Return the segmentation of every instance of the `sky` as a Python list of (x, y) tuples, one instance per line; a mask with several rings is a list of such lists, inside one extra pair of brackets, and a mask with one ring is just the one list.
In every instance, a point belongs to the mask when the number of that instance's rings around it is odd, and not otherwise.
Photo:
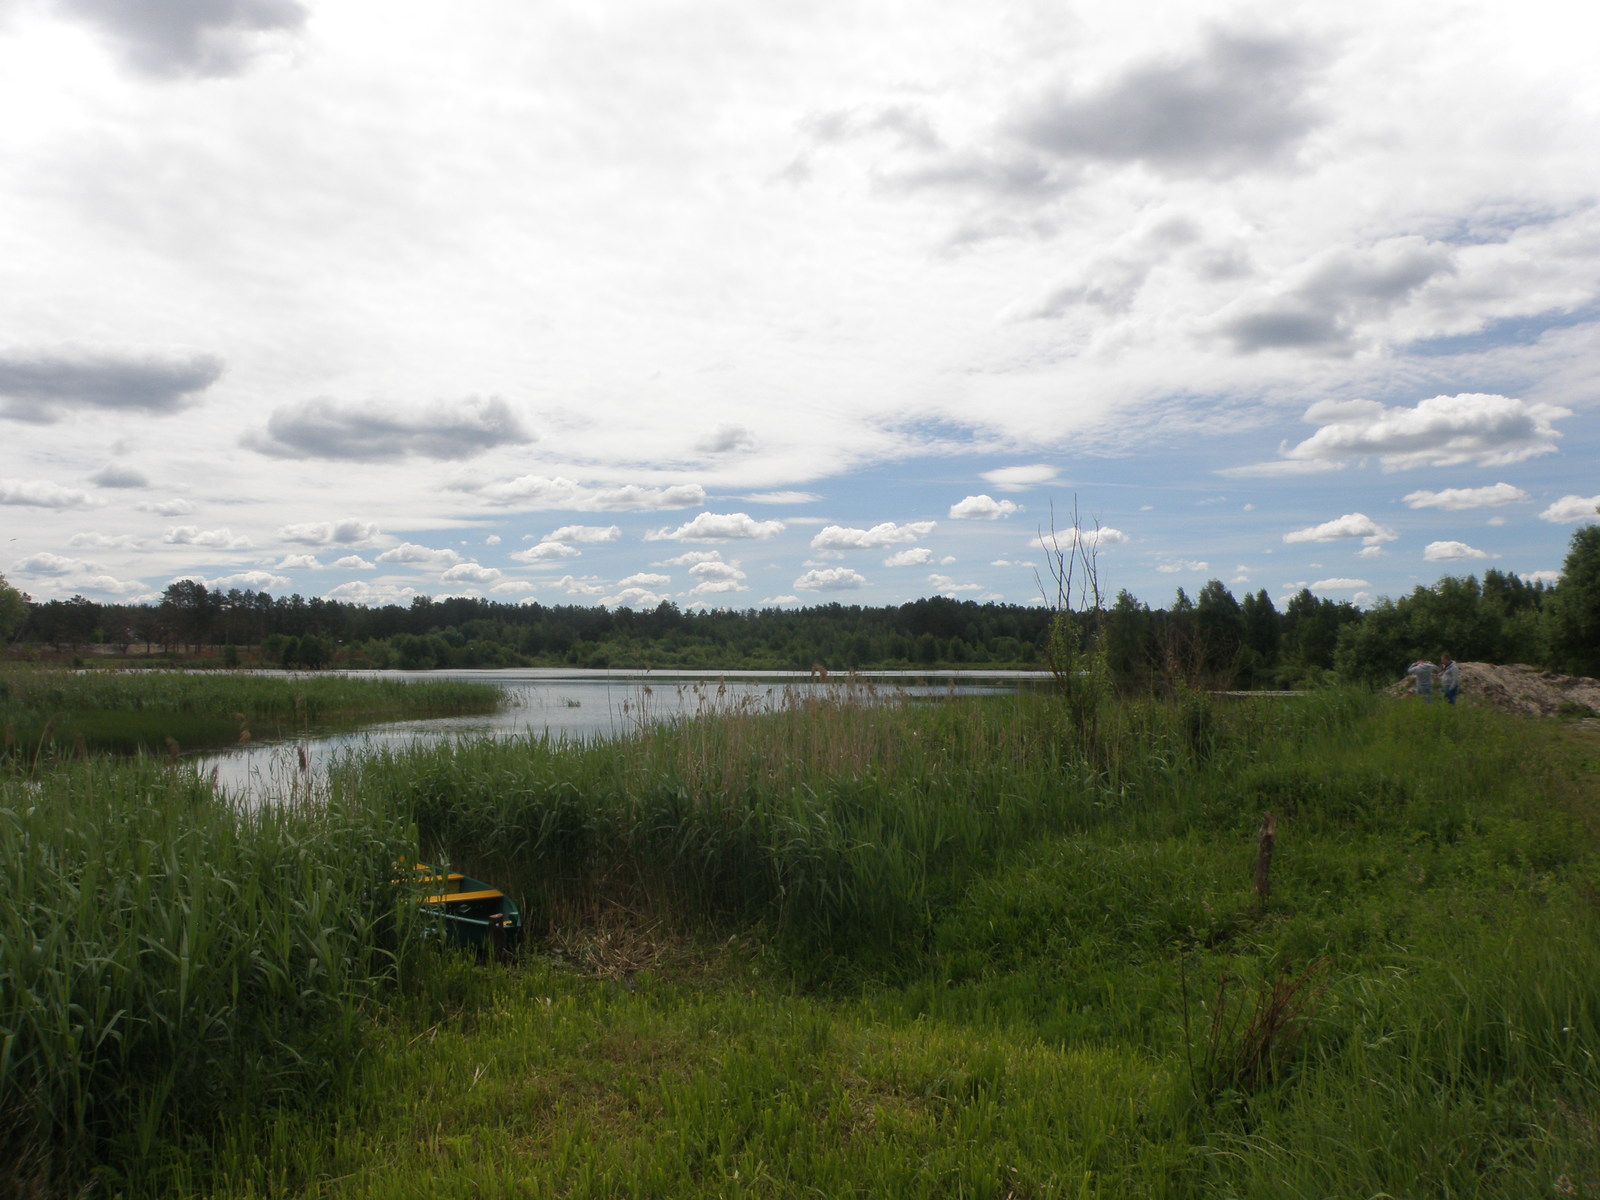
[(738, 608), (897, 603), (933, 595), (1029, 605), (1049, 590), (1048, 545), (1070, 546), (1075, 522), (1108, 600), (1123, 588), (1157, 608), (1218, 578), (1238, 597), (1264, 588), (1280, 605), (1299, 589), (1361, 605), (1485, 568), (1550, 582), (1600, 498), (1600, 16), (1567, 2), (957, 3), (942, 0), (638, 0), (447, 5), (387, 0), (0, 0), (0, 574), (35, 598), (149, 603), (176, 580), (373, 605), (463, 595), (517, 603)]

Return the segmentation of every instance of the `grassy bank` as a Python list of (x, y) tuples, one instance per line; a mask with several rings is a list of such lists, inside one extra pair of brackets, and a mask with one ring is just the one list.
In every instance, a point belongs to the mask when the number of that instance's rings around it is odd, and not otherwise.
[[(772, 716), (732, 711), (606, 744), (472, 743), (350, 765), (334, 775), (327, 827), (228, 824), (266, 849), (196, 846), (198, 875), (219, 880), (208, 912), (230, 911), (222, 891), (266, 889), (275, 911), (324, 888), (334, 904), (302, 928), (270, 927), (267, 946), (304, 947), (324, 925), (345, 940), (191, 1009), (246, 1046), (280, 976), (349, 1006), (294, 1022), (322, 1045), (270, 1026), (293, 1052), (243, 1069), (220, 1048), (213, 1092), (252, 1117), (220, 1127), (172, 1100), (140, 1119), (138, 1102), (98, 1111), (126, 1195), (390, 1197), (466, 1193), (548, 1196), (1519, 1196), (1600, 1192), (1600, 802), (1600, 748), (1577, 732), (1467, 708), (1426, 707), (1336, 691), (1294, 700), (1135, 702), (1104, 706), (1087, 729), (1046, 698), (856, 707), (798, 702)], [(387, 941), (382, 864), (414, 831), (427, 851), (515, 890), (534, 924), (535, 951), (502, 969), (440, 959), (420, 972), (401, 933)], [(71, 922), (107, 926), (94, 907), (46, 912), (53, 896), (106, 896), (110, 867), (182, 839), (189, 822), (136, 829), (129, 813), (178, 775), (143, 764), (124, 787), (79, 765), (44, 783), (7, 783), (8, 813), (60, 787), (62, 811), (41, 818), (9, 853), (101, 864), (95, 887), (28, 886), (34, 934)], [(106, 957), (61, 935), (57, 1028), (76, 1028), (71, 1003), (141, 1013), (150, 1000), (118, 992), (146, 970), (74, 966)], [(81, 1078), (89, 1060), (128, 1097), (151, 1094), (118, 1057), (122, 1033), (97, 1035), (38, 1079)], [(156, 965), (181, 934), (159, 889), (136, 945)], [(51, 839), (85, 793), (125, 788), (78, 825), (131, 830)], [(197, 978), (236, 979), (224, 936), (187, 955)], [(1254, 889), (1262, 812), (1278, 818), (1269, 896)], [(303, 972), (338, 951), (365, 965), (329, 983)], [(284, 880), (274, 846), (294, 844), (311, 865)], [(187, 1012), (175, 974), (153, 991)]]
[(0, 671), (0, 719), (6, 753), (28, 756), (63, 751), (168, 753), (173, 743), (184, 749), (229, 745), (243, 740), (283, 737), (309, 728), (346, 726), (372, 721), (492, 711), (500, 702), (500, 690), (491, 685), (451, 681), (407, 681), (336, 676), (291, 676), (230, 672), (191, 673), (179, 671), (91, 672), (12, 666)]

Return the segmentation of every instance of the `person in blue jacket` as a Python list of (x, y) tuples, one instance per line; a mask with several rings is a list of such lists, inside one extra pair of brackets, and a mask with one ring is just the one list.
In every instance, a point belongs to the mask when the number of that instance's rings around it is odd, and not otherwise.
[(1459, 666), (1449, 652), (1444, 652), (1441, 657), (1440, 683), (1447, 703), (1451, 705), (1455, 705), (1459, 690)]

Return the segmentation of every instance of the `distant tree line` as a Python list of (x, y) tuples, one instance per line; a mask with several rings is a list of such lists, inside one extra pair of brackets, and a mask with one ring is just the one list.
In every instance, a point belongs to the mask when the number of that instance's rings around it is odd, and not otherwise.
[[(93, 646), (127, 655), (205, 655), (231, 665), (408, 668), (539, 666), (829, 669), (1043, 666), (1055, 613), (1051, 608), (931, 597), (896, 606), (821, 605), (797, 609), (683, 610), (668, 601), (650, 610), (512, 603), (461, 597), (370, 607), (328, 600), (209, 588), (195, 580), (178, 580), (152, 605), (99, 604), (81, 596), (33, 604), (0, 581), (0, 609), (14, 653), (45, 649), (68, 655)], [(1460, 660), (1522, 661), (1577, 674), (1600, 675), (1600, 524), (1575, 533), (1560, 582), (1556, 587), (1490, 569), (1481, 577), (1448, 577), (1363, 610), (1301, 590), (1280, 610), (1264, 589), (1237, 598), (1216, 579), (1191, 598), (1180, 588), (1169, 607), (1154, 610), (1124, 590), (1102, 608), (1069, 615), (1073, 632), (1085, 641), (1098, 637), (1115, 678), (1130, 686), (1295, 686), (1329, 677), (1373, 683), (1396, 679), (1411, 660), (1449, 650)]]

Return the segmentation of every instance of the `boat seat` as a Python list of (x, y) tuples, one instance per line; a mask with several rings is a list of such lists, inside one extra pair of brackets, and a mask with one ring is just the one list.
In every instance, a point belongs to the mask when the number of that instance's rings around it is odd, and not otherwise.
[(441, 903), (451, 903), (504, 898), (504, 893), (497, 889), (485, 889), (481, 890), (462, 892), (456, 892), (428, 897), (424, 902), (432, 904)]

